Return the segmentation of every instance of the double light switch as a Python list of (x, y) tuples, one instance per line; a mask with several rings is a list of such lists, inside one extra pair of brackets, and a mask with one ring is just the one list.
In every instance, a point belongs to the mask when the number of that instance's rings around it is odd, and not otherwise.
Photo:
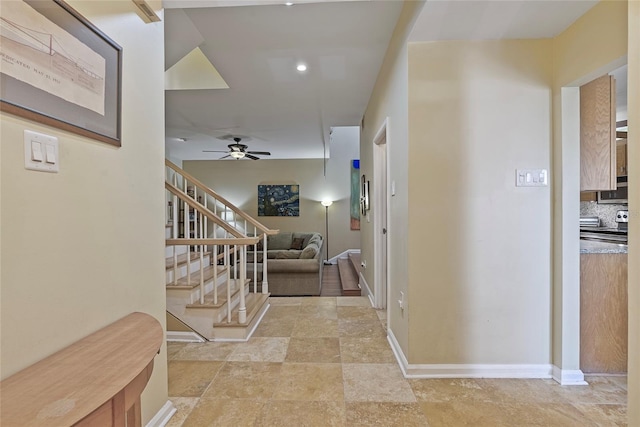
[(58, 139), (55, 137), (26, 130), (24, 130), (25, 169), (55, 173), (59, 172), (59, 156)]
[(516, 187), (530, 187), (547, 186), (548, 184), (547, 169), (517, 169), (516, 172)]

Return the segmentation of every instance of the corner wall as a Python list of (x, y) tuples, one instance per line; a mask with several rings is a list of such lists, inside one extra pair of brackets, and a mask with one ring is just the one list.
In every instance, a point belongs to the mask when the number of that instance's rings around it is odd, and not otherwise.
[[(393, 297), (401, 292), (405, 292), (407, 303), (409, 307), (414, 302), (408, 292), (407, 242), (409, 230), (408, 225), (408, 211), (409, 207), (408, 178), (408, 57), (407, 40), (414, 23), (424, 4), (423, 2), (410, 1), (405, 3), (397, 23), (363, 119), (364, 126), (361, 130), (360, 146), (362, 174), (370, 178), (370, 196), (376, 192), (373, 170), (373, 139), (384, 122), (388, 118), (387, 132), (388, 180), (396, 182), (396, 195), (391, 197), (391, 192), (387, 191), (390, 198), (388, 217), (388, 250), (389, 275), (392, 279), (388, 285), (391, 297), (387, 307), (389, 329), (406, 355), (409, 346), (408, 339), (409, 317), (395, 304), (391, 304)], [(372, 206), (368, 218), (361, 221), (362, 239), (362, 249), (361, 258), (366, 264), (363, 275), (371, 291), (374, 291), (374, 272), (376, 268), (374, 258), (374, 217), (374, 207)]]
[(637, 121), (640, 116), (640, 80), (636, 77), (640, 76), (640, 1), (628, 1), (628, 70), (629, 76), (637, 76), (629, 79), (628, 94), (628, 112), (630, 118), (636, 118), (635, 122), (629, 119), (628, 157), (629, 167), (629, 185), (633, 185), (636, 190), (631, 192), (629, 199), (629, 212), (634, 221), (630, 224), (629, 237), (629, 260), (637, 260), (629, 263), (628, 281), (629, 311), (628, 395), (628, 426), (640, 426), (640, 278), (640, 265), (637, 261), (640, 257), (640, 190), (640, 132), (640, 122)]
[[(0, 114), (0, 173), (1, 197), (0, 218), (1, 284), (1, 377), (5, 378), (134, 311), (149, 313), (165, 326), (164, 257), (164, 190), (163, 186), (164, 132), (164, 23), (145, 24), (138, 15), (136, 6), (131, 2), (96, 2), (68, 0), (71, 5), (123, 48), (122, 101), (122, 147), (118, 148), (6, 114)], [(23, 131), (27, 129), (59, 137), (60, 171), (57, 175), (24, 170)], [(143, 423), (147, 423), (168, 400), (166, 350), (164, 345), (155, 360), (153, 375), (142, 396)], [(155, 10), (161, 10), (161, 1), (149, 2)]]
[(467, 365), (534, 365), (538, 376), (547, 373), (550, 360), (551, 289), (550, 276), (550, 187), (515, 187), (516, 168), (537, 168), (550, 170), (551, 106), (551, 42), (547, 40), (505, 40), (497, 41), (410, 43), (409, 48), (409, 238), (408, 243), (410, 312), (408, 364), (459, 365), (462, 373)]
[(579, 131), (579, 86), (624, 65), (627, 52), (627, 3), (619, 1), (602, 1), (592, 8), (553, 40), (554, 81), (553, 86), (553, 177), (553, 243), (553, 353), (553, 364), (564, 372), (579, 371), (580, 329), (579, 318), (580, 280), (579, 229), (580, 154)]

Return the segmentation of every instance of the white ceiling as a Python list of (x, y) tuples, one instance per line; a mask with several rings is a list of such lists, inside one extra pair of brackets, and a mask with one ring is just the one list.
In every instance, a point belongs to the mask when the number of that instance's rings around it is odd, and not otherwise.
[[(399, 1), (362, 1), (299, 4), (289, 7), (282, 4), (253, 6), (175, 9), (167, 9), (165, 15), (166, 47), (166, 69), (197, 46), (212, 63), (228, 85), (230, 89), (166, 91), (166, 123), (167, 149), (170, 156), (185, 159), (216, 159), (223, 156), (219, 153), (202, 153), (203, 149), (224, 150), (231, 141), (216, 139), (229, 134), (251, 137), (242, 141), (255, 151), (270, 151), (273, 158), (322, 158), (331, 126), (359, 125), (402, 6)], [(308, 69), (304, 74), (295, 70), (298, 62), (307, 63)], [(188, 138), (184, 143), (176, 141), (176, 137)]]
[(410, 37), (410, 41), (459, 40), (502, 39), (530, 39), (554, 37), (559, 34), (599, 1), (597, 0), (518, 0), (484, 1), (448, 0), (450, 1), (427, 1), (415, 25)]
[[(334, 126), (359, 126), (403, 2), (398, 0), (376, 1), (355, 1), (305, 0), (289, 7), (275, 1), (219, 1), (165, 0), (165, 70), (170, 68), (198, 46), (215, 67), (230, 88), (224, 89), (166, 91), (166, 147), (168, 156), (184, 160), (197, 159), (219, 159), (224, 153), (203, 153), (202, 150), (227, 150), (228, 135), (248, 137), (242, 140), (254, 151), (270, 151), (273, 158), (322, 158), (329, 143), (330, 128)], [(410, 36), (410, 41), (554, 37), (598, 2), (594, 0), (554, 1), (434, 1), (426, 2)], [(308, 71), (300, 74), (294, 67), (299, 62), (307, 63)], [(185, 143), (176, 138), (187, 138)]]

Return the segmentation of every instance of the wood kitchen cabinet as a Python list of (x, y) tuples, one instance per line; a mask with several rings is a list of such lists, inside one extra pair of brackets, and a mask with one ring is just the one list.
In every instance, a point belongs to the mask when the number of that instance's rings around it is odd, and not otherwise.
[(581, 259), (580, 326), (580, 369), (585, 373), (627, 373), (628, 332), (627, 253), (592, 253), (579, 255)]
[(617, 176), (627, 176), (627, 139), (619, 139), (616, 144), (616, 164)]
[(612, 76), (606, 75), (580, 87), (580, 159), (581, 163), (580, 178), (580, 191), (616, 190), (616, 117), (615, 80)]
[(580, 192), (580, 201), (583, 202), (596, 202), (597, 200), (597, 193), (595, 192)]

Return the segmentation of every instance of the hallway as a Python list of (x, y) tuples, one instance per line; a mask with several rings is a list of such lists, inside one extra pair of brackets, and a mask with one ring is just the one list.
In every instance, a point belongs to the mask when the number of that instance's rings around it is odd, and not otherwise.
[(271, 307), (253, 337), (246, 343), (169, 343), (169, 397), (178, 410), (167, 426), (234, 426), (472, 426), (477, 427), (528, 426), (626, 426), (626, 377), (588, 377), (589, 386), (562, 387), (552, 380), (442, 379), (404, 379), (387, 341), (384, 326), (386, 312), (372, 309), (366, 297), (292, 297), (288, 298), (271, 298)]

